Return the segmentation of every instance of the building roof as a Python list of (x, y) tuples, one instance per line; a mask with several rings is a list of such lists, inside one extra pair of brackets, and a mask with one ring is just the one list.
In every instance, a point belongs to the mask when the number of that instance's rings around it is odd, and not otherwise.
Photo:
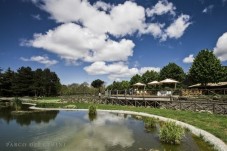
[[(207, 86), (210, 87), (217, 87), (226, 86), (227, 84), (227, 82), (221, 82), (217, 83), (208, 83)], [(189, 88), (200, 87), (202, 87), (202, 85), (198, 83), (198, 84), (193, 85), (189, 86)]]

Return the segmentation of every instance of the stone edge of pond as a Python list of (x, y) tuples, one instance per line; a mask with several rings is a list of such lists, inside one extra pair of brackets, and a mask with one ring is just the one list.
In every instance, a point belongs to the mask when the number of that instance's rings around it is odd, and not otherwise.
[[(191, 125), (183, 122), (168, 118), (156, 115), (140, 112), (129, 111), (119, 110), (102, 110), (98, 109), (98, 111), (105, 112), (117, 113), (126, 114), (136, 115), (150, 117), (156, 118), (162, 121), (171, 121), (176, 122), (176, 124), (185, 128), (189, 129), (191, 133), (195, 134), (196, 136), (200, 136), (202, 135), (204, 140), (208, 142), (213, 145), (214, 145), (214, 149), (216, 149), (219, 151), (227, 151), (227, 145), (220, 139), (210, 133), (206, 131)], [(35, 107), (36, 104), (29, 103), (25, 103), (27, 104), (34, 105), (30, 107), (30, 109), (39, 110), (57, 110), (74, 111), (88, 111), (88, 109), (72, 109), (54, 108), (43, 108)]]

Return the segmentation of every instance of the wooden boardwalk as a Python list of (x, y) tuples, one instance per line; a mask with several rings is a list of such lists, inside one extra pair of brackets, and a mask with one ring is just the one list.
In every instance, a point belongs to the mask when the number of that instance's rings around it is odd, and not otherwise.
[(108, 97), (104, 97), (101, 99), (96, 100), (94, 103), (107, 104), (118, 105), (129, 106), (144, 107), (159, 108), (168, 109), (179, 110), (183, 110), (199, 112), (206, 112), (218, 114), (223, 114), (227, 115), (227, 103), (220, 102), (214, 101), (184, 101), (178, 100), (175, 98), (171, 96), (165, 97), (152, 97), (128, 96), (112, 96)]

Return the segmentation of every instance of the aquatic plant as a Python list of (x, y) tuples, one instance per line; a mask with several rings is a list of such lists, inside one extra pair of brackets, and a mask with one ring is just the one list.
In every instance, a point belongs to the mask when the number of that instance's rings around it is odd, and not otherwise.
[(156, 125), (157, 120), (155, 118), (149, 117), (144, 117), (143, 120), (146, 128), (154, 128)]
[(13, 107), (14, 107), (16, 111), (20, 110), (22, 105), (22, 101), (20, 99), (16, 98), (13, 100)]
[(176, 125), (176, 123), (174, 122), (168, 121), (170, 122), (166, 122), (160, 129), (159, 137), (161, 141), (166, 143), (173, 144), (180, 144), (180, 142), (185, 133), (183, 128), (180, 126)]
[(97, 110), (96, 108), (98, 108), (94, 105), (90, 105), (89, 108), (89, 113), (87, 114), (92, 115), (96, 115), (97, 113), (96, 109)]

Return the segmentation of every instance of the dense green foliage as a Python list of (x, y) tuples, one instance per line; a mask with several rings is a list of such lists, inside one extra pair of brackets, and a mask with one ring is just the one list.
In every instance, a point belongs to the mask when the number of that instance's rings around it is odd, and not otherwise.
[(61, 95), (76, 95), (87, 94), (85, 95), (89, 94), (91, 95), (93, 94), (97, 94), (98, 92), (98, 90), (96, 88), (90, 87), (88, 83), (85, 82), (81, 84), (75, 83), (68, 85), (62, 85), (61, 90)]
[(185, 74), (182, 68), (176, 64), (174, 63), (169, 63), (169, 64), (163, 67), (160, 72), (160, 80), (163, 80), (167, 78), (170, 78), (178, 81), (181, 82), (185, 79)]
[(150, 70), (147, 71), (143, 74), (141, 78), (143, 83), (147, 84), (148, 83), (153, 81), (158, 80), (159, 76), (159, 74), (155, 71), (151, 70), (149, 71)]
[(223, 68), (221, 65), (220, 61), (213, 53), (213, 51), (205, 50), (201, 50), (195, 58), (193, 63), (189, 71), (189, 76), (193, 82), (194, 83), (200, 83), (205, 86), (206, 86), (206, 84), (210, 82), (212, 83), (216, 83), (221, 81), (222, 79), (224, 69)]
[(169, 121), (169, 122), (164, 123), (164, 124), (160, 129), (160, 131), (159, 136), (161, 141), (166, 143), (173, 144), (179, 144), (181, 140), (184, 135), (184, 130), (183, 128), (179, 126), (174, 122)]
[(89, 110), (88, 114), (91, 115), (96, 115), (97, 113), (97, 109), (95, 108), (98, 108), (94, 105), (90, 105), (88, 109), (89, 109)]
[(156, 125), (157, 120), (155, 118), (147, 117), (143, 117), (143, 120), (146, 128), (154, 128)]
[(17, 70), (17, 72), (12, 71), (9, 67), (5, 72), (0, 74), (0, 96), (54, 96), (59, 94), (60, 88), (61, 86), (60, 81), (56, 73), (50, 71), (50, 69), (46, 69), (42, 70), (43, 69), (38, 69), (34, 71), (29, 67), (22, 67)]
[(130, 88), (130, 83), (128, 81), (124, 81), (124, 80), (120, 82), (117, 82), (115, 81), (110, 85), (105, 89), (112, 90), (126, 90)]
[(104, 83), (105, 82), (99, 79), (94, 80), (91, 84), (91, 86), (95, 87), (93, 88), (98, 88), (100, 93), (101, 91), (101, 87), (102, 87)]
[(136, 83), (138, 82), (142, 82), (142, 77), (138, 74), (134, 75), (130, 80), (130, 84), (131, 86)]

